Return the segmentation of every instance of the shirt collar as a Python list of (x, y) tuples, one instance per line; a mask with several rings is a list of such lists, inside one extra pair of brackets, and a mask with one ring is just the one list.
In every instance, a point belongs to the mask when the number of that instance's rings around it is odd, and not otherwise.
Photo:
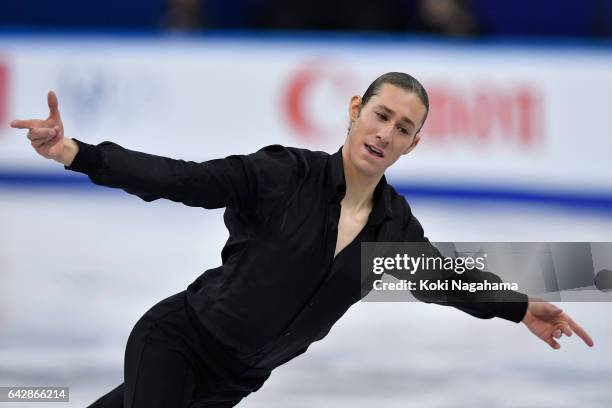
[[(330, 156), (327, 167), (327, 192), (329, 202), (333, 202), (340, 203), (346, 192), (346, 183), (344, 173), (342, 151), (342, 146), (338, 151)], [(381, 224), (383, 220), (392, 218), (392, 208), (389, 187), (384, 174), (376, 187), (374, 194), (374, 205), (368, 220), (368, 224), (373, 225)]]

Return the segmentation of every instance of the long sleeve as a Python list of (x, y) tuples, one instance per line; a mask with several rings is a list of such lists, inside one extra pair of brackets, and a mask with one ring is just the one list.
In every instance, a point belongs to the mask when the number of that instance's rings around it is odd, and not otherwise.
[[(510, 290), (500, 291), (485, 291), (473, 292), (454, 290), (435, 291), (418, 289), (411, 292), (415, 297), (424, 302), (452, 306), (478, 318), (489, 318), (498, 317), (518, 323), (522, 320), (525, 314), (528, 302), (528, 296), (522, 293)], [(476, 283), (485, 281), (499, 283), (503, 281), (493, 273), (479, 270), (475, 268), (467, 269), (460, 274), (440, 267), (436, 269), (418, 270), (407, 278), (417, 282), (422, 279), (433, 281), (439, 279), (445, 280), (450, 283), (454, 280), (470, 283)], [(404, 226), (404, 242), (416, 242), (415, 249), (420, 257), (439, 258), (443, 257), (424, 235), (423, 229), (419, 221), (411, 214)], [(406, 274), (400, 275), (394, 274), (397, 278), (406, 279)]]
[(294, 172), (295, 160), (290, 151), (282, 146), (276, 145), (269, 146), (249, 155), (235, 155), (199, 163), (168, 158), (126, 149), (112, 142), (103, 142), (96, 146), (74, 139), (80, 148), (72, 164), (66, 169), (86, 174), (95, 184), (115, 188), (119, 188), (148, 202), (163, 198), (195, 207), (213, 208), (230, 207), (234, 209), (254, 211), (262, 205), (278, 199), (288, 184)]

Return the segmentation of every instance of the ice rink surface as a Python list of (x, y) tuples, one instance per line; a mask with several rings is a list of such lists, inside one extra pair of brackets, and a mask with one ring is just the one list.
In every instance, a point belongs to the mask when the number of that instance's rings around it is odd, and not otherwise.
[[(122, 382), (122, 362), (125, 343), (133, 325), (152, 304), (182, 290), (206, 269), (220, 264), (220, 251), (227, 236), (220, 210), (208, 211), (165, 201), (146, 203), (126, 194), (96, 187), (73, 190), (0, 188), (0, 386), (70, 386), (70, 404), (0, 403), (0, 407), (83, 407)], [(559, 305), (590, 332), (596, 344), (591, 350), (576, 337), (561, 339), (562, 349), (555, 351), (531, 334), (524, 326), (499, 319), (479, 320), (450, 307), (414, 303), (357, 303), (321, 342), (313, 344), (307, 353), (274, 371), (264, 388), (242, 401), (240, 407), (317, 407), (494, 407), (554, 408), (612, 407), (612, 303), (564, 303)], [(505, 206), (484, 202), (438, 202), (408, 199), (431, 241), (612, 241), (612, 215), (517, 204)]]

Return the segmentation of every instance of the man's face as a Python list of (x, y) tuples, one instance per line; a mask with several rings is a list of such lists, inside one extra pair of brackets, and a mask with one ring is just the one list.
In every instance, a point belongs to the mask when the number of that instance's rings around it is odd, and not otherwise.
[(421, 135), (417, 133), (425, 116), (426, 108), (416, 94), (390, 84), (383, 84), (379, 90), (378, 94), (372, 96), (365, 106), (361, 107), (361, 98), (356, 96), (352, 98), (349, 107), (349, 113), (352, 123), (344, 148), (348, 148), (348, 158), (359, 171), (366, 175), (379, 176), (401, 156), (408, 153), (418, 144)]

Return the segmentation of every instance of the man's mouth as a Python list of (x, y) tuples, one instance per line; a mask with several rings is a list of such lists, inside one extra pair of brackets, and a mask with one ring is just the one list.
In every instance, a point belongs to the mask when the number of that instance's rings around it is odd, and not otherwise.
[(383, 152), (379, 149), (373, 146), (368, 144), (364, 144), (367, 151), (371, 154), (378, 157), (383, 158), (384, 156)]

